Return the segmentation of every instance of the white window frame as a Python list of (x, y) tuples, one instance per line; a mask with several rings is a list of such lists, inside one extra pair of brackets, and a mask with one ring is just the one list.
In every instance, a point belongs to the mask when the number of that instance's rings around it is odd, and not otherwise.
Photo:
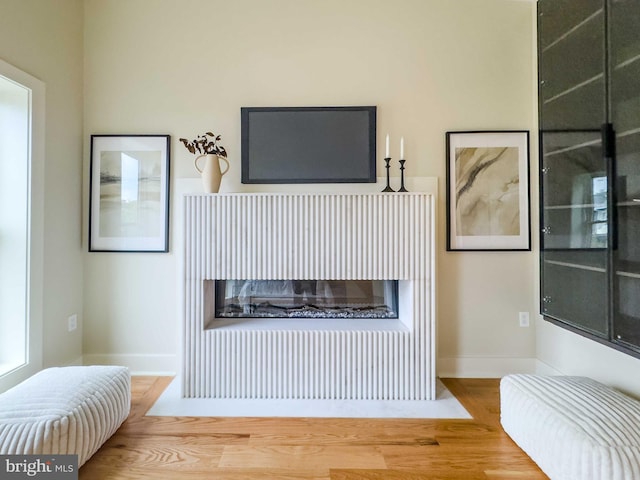
[(26, 363), (0, 376), (0, 392), (13, 386), (42, 369), (43, 362), (43, 283), (44, 219), (44, 168), (45, 146), (45, 84), (41, 81), (6, 62), (0, 59), (0, 76), (29, 89), (30, 122), (29, 147), (28, 239), (27, 306), (27, 350)]

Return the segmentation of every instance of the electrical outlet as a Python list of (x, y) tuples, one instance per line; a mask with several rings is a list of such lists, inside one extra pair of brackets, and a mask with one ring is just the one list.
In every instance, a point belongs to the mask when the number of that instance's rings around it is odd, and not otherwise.
[(519, 326), (522, 327), (529, 327), (530, 325), (529, 316), (529, 312), (519, 312)]
[(77, 326), (77, 314), (74, 314), (68, 317), (68, 332), (72, 332), (72, 331), (76, 330)]

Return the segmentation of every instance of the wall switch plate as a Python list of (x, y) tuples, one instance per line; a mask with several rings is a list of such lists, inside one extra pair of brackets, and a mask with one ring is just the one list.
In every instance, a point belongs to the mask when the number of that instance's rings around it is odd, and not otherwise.
[(72, 332), (72, 331), (76, 330), (77, 326), (77, 314), (74, 314), (68, 317), (68, 332)]
[(529, 327), (530, 325), (529, 316), (529, 312), (519, 312), (519, 326), (522, 327)]

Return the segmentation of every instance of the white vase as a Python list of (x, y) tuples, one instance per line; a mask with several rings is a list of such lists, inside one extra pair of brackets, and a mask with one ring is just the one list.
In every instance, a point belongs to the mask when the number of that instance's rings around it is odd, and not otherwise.
[[(197, 156), (194, 163), (196, 169), (201, 175), (204, 191), (206, 193), (218, 193), (222, 177), (229, 169), (229, 163), (225, 157), (220, 157), (214, 154), (205, 154)], [(221, 171), (219, 159), (221, 159), (226, 163), (226, 167), (224, 171)], [(198, 160), (203, 157), (205, 158), (203, 168), (200, 168), (198, 164)]]

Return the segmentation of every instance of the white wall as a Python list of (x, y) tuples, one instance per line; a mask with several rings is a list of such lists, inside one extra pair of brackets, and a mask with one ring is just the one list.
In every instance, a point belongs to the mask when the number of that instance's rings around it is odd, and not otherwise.
[(551, 367), (554, 373), (569, 375), (587, 376), (614, 387), (640, 398), (640, 359), (625, 354), (586, 338), (563, 329), (548, 322), (540, 321), (537, 330), (537, 356), (543, 367)]
[(82, 118), (83, 0), (0, 0), (0, 58), (44, 82), (46, 86), (46, 126), (44, 199), (45, 205), (44, 246), (43, 359), (45, 366), (76, 362), (82, 355), (81, 330), (67, 333), (67, 317), (73, 313), (81, 314), (83, 301), (82, 286), (81, 200), (82, 170)]
[[(88, 139), (92, 133), (168, 133), (172, 135), (172, 174), (174, 179), (196, 176), (192, 157), (177, 141), (179, 137), (191, 137), (210, 129), (221, 134), (233, 166), (224, 186), (231, 191), (240, 187), (240, 106), (350, 105), (378, 105), (378, 171), (383, 172), (384, 134), (392, 135), (392, 156), (397, 157), (399, 137), (404, 136), (408, 175), (439, 177), (443, 193), (445, 168), (444, 138), (447, 130), (496, 129), (534, 129), (535, 89), (532, 52), (534, 3), (505, 0), (321, 0), (155, 0), (151, 9), (147, 0), (86, 0), (85, 9), (85, 186), (88, 182)], [(535, 368), (535, 329), (518, 328), (518, 311), (536, 312), (534, 274), (537, 252), (497, 253), (445, 253), (444, 194), (439, 205), (439, 350), (442, 374), (482, 374)], [(90, 253), (85, 259), (84, 320), (85, 361), (124, 361), (141, 370), (175, 370), (178, 332), (176, 277), (177, 255), (174, 242), (170, 254), (134, 254)], [(179, 224), (174, 209), (171, 228)]]

